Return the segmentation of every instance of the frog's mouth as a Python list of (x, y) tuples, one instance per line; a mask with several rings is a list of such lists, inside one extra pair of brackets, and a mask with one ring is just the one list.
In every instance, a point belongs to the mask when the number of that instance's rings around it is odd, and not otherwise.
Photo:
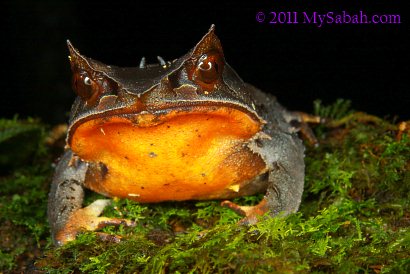
[(262, 159), (251, 151), (246, 144), (262, 128), (262, 123), (243, 111), (225, 106), (203, 107), (196, 107), (164, 111), (159, 114), (144, 113), (115, 115), (91, 120), (81, 123), (69, 138), (69, 145), (74, 153), (87, 162), (94, 164), (104, 165), (104, 175), (90, 180), (86, 184), (95, 191), (112, 196), (130, 197), (142, 202), (154, 202), (168, 200), (202, 199), (231, 197), (238, 193), (241, 186), (265, 171), (265, 165)]

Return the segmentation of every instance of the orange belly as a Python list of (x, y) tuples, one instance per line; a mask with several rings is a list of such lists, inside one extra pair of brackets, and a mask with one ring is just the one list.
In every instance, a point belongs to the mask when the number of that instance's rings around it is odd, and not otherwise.
[[(178, 112), (168, 115), (154, 125), (155, 117), (142, 115), (131, 122), (128, 118), (115, 117), (103, 118), (86, 122), (80, 125), (71, 139), (71, 149), (82, 159), (92, 163), (85, 182), (86, 186), (95, 191), (111, 197), (125, 197), (142, 202), (156, 202), (172, 200), (207, 199), (231, 197), (244, 185), (267, 169), (263, 161), (258, 155), (251, 152), (245, 144), (254, 134), (260, 130), (260, 125), (248, 116), (237, 110), (225, 108), (220, 108), (211, 112), (190, 114)], [(104, 171), (94, 168), (99, 163), (104, 164)]]

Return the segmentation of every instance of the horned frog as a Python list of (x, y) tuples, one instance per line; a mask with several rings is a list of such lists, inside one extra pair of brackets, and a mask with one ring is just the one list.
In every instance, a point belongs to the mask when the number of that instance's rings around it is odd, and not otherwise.
[[(229, 207), (244, 216), (242, 223), (255, 223), (258, 216), (268, 212), (272, 217), (281, 212), (287, 214), (297, 211), (301, 201), (304, 183), (304, 147), (296, 132), (304, 128), (309, 116), (287, 111), (275, 98), (244, 82), (226, 62), (220, 41), (215, 34), (213, 24), (210, 29), (194, 48), (182, 57), (171, 62), (166, 62), (160, 57), (160, 64), (146, 64), (143, 58), (139, 67), (125, 68), (107, 65), (84, 56), (68, 42), (71, 68), (73, 75), (72, 85), (77, 97), (72, 107), (66, 141), (66, 149), (55, 170), (48, 202), (48, 216), (55, 245), (60, 245), (74, 239), (79, 231), (86, 230), (95, 230), (106, 225), (133, 225), (133, 221), (99, 216), (111, 200), (98, 200), (86, 207), (82, 207), (84, 192), (86, 188), (109, 197), (127, 198), (143, 203), (169, 201), (223, 199), (222, 205)], [(257, 206), (239, 206), (225, 199), (261, 193), (267, 193)]]

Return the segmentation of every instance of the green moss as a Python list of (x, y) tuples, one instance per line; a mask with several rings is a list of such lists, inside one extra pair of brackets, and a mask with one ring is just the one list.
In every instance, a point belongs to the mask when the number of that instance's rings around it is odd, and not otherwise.
[(52, 170), (49, 156), (44, 145), (45, 127), (36, 121), (31, 119), (25, 121), (0, 119), (0, 219), (0, 248), (0, 270), (10, 270), (16, 268), (24, 271), (34, 258), (39, 255), (40, 248), (44, 246), (49, 233), (46, 217), (46, 208), (49, 177)]
[[(136, 227), (105, 227), (102, 232), (123, 236), (119, 244), (102, 240), (93, 232), (82, 233), (77, 240), (59, 248), (45, 245), (49, 242), (45, 217), (47, 185), (52, 171), (37, 156), (34, 167), (17, 168), (1, 179), (6, 191), (0, 201), (1, 219), (36, 240), (12, 251), (2, 248), (0, 255), (0, 266), (4, 269), (18, 269), (18, 257), (29, 249), (30, 244), (39, 246), (46, 253), (36, 261), (37, 268), (52, 273), (71, 273), (75, 272), (100, 273), (288, 273), (300, 272), (327, 273), (409, 273), (410, 223), (409, 200), (410, 196), (410, 137), (404, 133), (397, 139), (397, 125), (370, 115), (351, 111), (349, 102), (339, 100), (331, 106), (322, 106), (319, 102), (315, 102), (315, 112), (328, 119), (326, 124), (314, 128), (321, 145), (317, 148), (308, 147), (306, 155), (306, 180), (303, 201), (299, 212), (286, 217), (271, 218), (264, 215), (254, 226), (240, 226), (236, 223), (242, 218), (229, 209), (221, 207), (219, 201), (194, 201), (178, 203), (142, 204), (127, 200), (115, 200), (103, 215), (136, 220)], [(256, 204), (262, 196), (258, 195), (236, 199), (237, 203), (251, 205)], [(87, 193), (87, 203), (96, 199), (98, 195)]]

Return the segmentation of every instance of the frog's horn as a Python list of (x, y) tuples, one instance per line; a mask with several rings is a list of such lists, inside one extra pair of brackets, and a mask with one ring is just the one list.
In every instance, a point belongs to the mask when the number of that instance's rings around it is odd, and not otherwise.
[(91, 60), (80, 54), (80, 53), (72, 44), (68, 39), (67, 42), (67, 46), (69, 50), (69, 54), (70, 52), (69, 58), (72, 70), (75, 67), (87, 70), (92, 70), (94, 69), (90, 62)]
[(213, 50), (218, 51), (223, 57), (223, 51), (221, 43), (218, 37), (216, 36), (215, 31), (215, 26), (216, 25), (212, 24), (209, 30), (197, 44), (192, 51), (191, 56), (199, 56)]

